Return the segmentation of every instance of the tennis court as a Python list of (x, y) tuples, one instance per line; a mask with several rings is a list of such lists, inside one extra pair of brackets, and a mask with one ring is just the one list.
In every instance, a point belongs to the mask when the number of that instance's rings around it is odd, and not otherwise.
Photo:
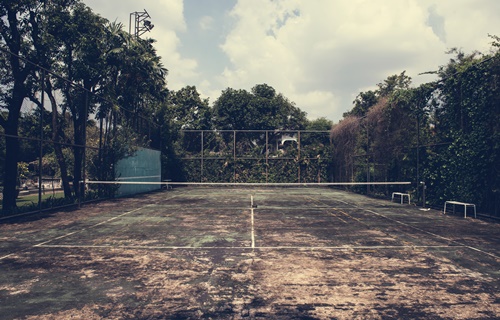
[(79, 209), (0, 220), (0, 313), (3, 319), (198, 319), (353, 319), (423, 318), (428, 319), (492, 319), (500, 317), (500, 240), (499, 224), (455, 215), (444, 215), (437, 210), (423, 211), (417, 207), (375, 199), (331, 188), (209, 187), (180, 187), (149, 194), (88, 204)]

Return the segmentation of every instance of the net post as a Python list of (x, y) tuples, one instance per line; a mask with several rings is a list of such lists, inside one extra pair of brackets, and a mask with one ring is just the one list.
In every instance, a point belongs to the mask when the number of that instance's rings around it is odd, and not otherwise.
[(301, 133), (300, 129), (297, 133), (298, 139), (297, 137), (298, 144), (297, 146), (298, 154), (297, 158), (298, 162), (298, 183), (302, 182), (301, 181), (301, 160), (300, 162), (301, 154)]
[(204, 130), (202, 130), (201, 133), (201, 159), (200, 176), (200, 182), (202, 182), (205, 180), (203, 179), (204, 173)]
[(236, 182), (236, 130), (233, 130), (233, 182)]
[[(79, 192), (78, 199), (78, 208), (80, 209), (82, 205), (82, 193), (83, 192)], [(86, 181), (82, 180), (80, 181), (79, 182), (80, 186), (79, 187), (80, 191), (82, 190), (85, 190), (85, 182)], [(82, 191), (84, 192), (86, 191)]]
[(266, 183), (268, 183), (269, 171), (269, 132), (270, 131), (266, 130), (266, 145), (265, 149), (266, 157), (266, 170), (265, 174), (266, 178)]

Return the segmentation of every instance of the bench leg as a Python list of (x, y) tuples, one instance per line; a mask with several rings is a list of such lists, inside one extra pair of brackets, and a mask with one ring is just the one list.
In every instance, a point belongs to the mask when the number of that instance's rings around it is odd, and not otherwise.
[[(472, 207), (474, 210), (474, 218), (477, 218), (476, 206), (474, 205), (469, 206)], [(467, 207), (468, 207), (466, 204), (465, 209), (465, 213), (464, 217), (466, 218), (467, 211)]]

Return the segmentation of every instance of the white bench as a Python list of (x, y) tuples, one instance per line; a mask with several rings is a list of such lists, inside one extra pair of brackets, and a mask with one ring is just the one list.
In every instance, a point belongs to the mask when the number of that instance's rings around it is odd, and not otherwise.
[(404, 197), (407, 197), (408, 199), (408, 204), (410, 204), (410, 194), (406, 193), (397, 192), (393, 192), (392, 195), (391, 202), (393, 202), (395, 196), (400, 196), (401, 200), (401, 204), (403, 204), (404, 200)]
[(463, 205), (464, 207), (464, 218), (468, 217), (467, 216), (467, 207), (473, 207), (474, 209), (474, 216), (476, 219), (476, 208), (475, 204), (469, 203), (460, 202), (456, 201), (446, 201), (444, 205), (444, 209), (443, 213), (446, 214), (446, 208), (448, 204), (454, 205), (453, 206), (453, 213), (455, 213), (455, 205)]

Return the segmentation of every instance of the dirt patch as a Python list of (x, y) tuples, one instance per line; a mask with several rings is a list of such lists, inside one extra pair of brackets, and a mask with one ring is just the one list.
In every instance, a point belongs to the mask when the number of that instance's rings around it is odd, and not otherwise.
[[(491, 279), (479, 278), (475, 275), (463, 275), (468, 270), (460, 270), (444, 259), (437, 259), (429, 253), (408, 251), (391, 252), (392, 257), (388, 258), (386, 254), (378, 253), (349, 252), (345, 253), (322, 251), (295, 253), (267, 253), (260, 262), (259, 282), (264, 286), (262, 292), (267, 294), (264, 299), (271, 302), (275, 313), (290, 312), (290, 308), (320, 319), (326, 319), (332, 316), (345, 319), (373, 317), (378, 318), (402, 317), (467, 319), (483, 317), (485, 313), (498, 314), (500, 305), (494, 303), (497, 296), (494, 286), (489, 285)], [(472, 282), (467, 288), (467, 292), (453, 292), (454, 288), (463, 287), (464, 282)]]
[[(139, 199), (125, 199), (88, 206), (83, 211), (55, 213), (43, 218), (0, 224), (3, 242), (0, 264), (0, 313), (4, 319), (229, 319), (389, 319), (412, 318), (439, 319), (495, 319), (500, 317), (500, 276), (498, 269), (496, 225), (426, 213), (426, 219), (415, 219), (418, 210), (381, 201), (376, 203), (380, 209), (361, 210), (364, 199), (335, 192), (323, 195), (307, 194), (302, 190), (279, 194), (281, 201), (277, 200), (274, 192), (256, 194), (253, 190), (232, 190), (232, 195), (217, 193), (209, 195), (206, 190), (197, 194), (195, 190), (187, 194), (172, 192), (154, 195)], [(253, 208), (254, 221), (252, 226), (249, 192), (253, 192), (258, 208)], [(254, 229), (255, 244), (250, 240)]]

